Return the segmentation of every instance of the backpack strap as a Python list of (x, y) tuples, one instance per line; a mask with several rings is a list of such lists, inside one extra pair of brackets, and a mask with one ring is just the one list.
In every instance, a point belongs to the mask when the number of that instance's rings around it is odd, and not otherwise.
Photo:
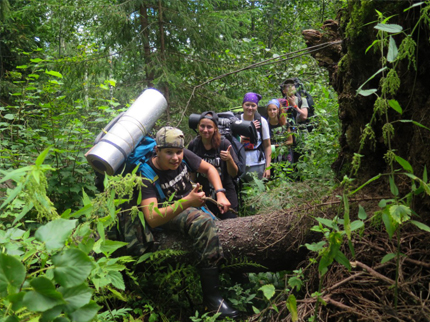
[(301, 93), (297, 93), (300, 95), (297, 95), (298, 101), (298, 105), (297, 103), (298, 108), (301, 108), (303, 101), (301, 95)]
[[(146, 162), (142, 164), (140, 164), (138, 171), (145, 177), (151, 181), (151, 182), (155, 187), (158, 194), (159, 199), (163, 202), (167, 199), (162, 189), (159, 181), (159, 177), (151, 166)], [(182, 162), (190, 171), (190, 168), (186, 161), (183, 158)]]
[(154, 185), (158, 194), (158, 195), (162, 202), (166, 199), (166, 197), (161, 187), (158, 176), (152, 167), (147, 163), (144, 163), (139, 166), (139, 170), (142, 175), (150, 180)]
[(264, 151), (263, 144), (263, 131), (262, 118), (260, 114), (258, 113), (256, 113), (254, 117), (254, 119), (259, 121), (260, 125), (260, 126), (258, 130), (260, 134), (261, 138), (261, 143), (258, 147), (258, 149), (260, 152), (259, 159), (259, 163), (262, 159), (263, 160)]

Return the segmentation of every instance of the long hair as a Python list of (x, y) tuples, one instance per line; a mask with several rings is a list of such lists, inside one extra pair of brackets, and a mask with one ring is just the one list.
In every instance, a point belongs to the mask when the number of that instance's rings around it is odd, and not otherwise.
[[(217, 124), (211, 120), (214, 126), (214, 133), (211, 140), (211, 145), (213, 149), (217, 150), (219, 147), (221, 143), (221, 135), (219, 132), (219, 130)], [(199, 133), (198, 137), (201, 141), (201, 136)], [(200, 127), (200, 123), (199, 121), (199, 125)]]
[[(280, 105), (280, 108), (277, 108), (278, 113), (277, 114), (278, 124), (282, 126), (286, 124), (286, 111)], [(276, 106), (275, 107), (277, 106), (273, 104), (269, 104), (266, 108), (266, 112), (268, 112), (268, 108), (272, 105)]]

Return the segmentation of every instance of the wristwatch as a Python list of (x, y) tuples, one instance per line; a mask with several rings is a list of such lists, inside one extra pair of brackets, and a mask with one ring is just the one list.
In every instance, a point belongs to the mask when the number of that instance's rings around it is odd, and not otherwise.
[(215, 194), (219, 193), (217, 192), (221, 192), (225, 193), (226, 191), (226, 189), (224, 188), (219, 189), (215, 190)]

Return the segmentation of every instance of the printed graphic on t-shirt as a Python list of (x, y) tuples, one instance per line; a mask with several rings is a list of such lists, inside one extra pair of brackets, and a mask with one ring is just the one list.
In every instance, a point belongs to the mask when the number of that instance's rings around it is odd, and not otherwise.
[(186, 166), (184, 166), (181, 172), (175, 177), (173, 179), (166, 182), (161, 183), (161, 187), (168, 199), (174, 192), (175, 194), (175, 199), (180, 199), (186, 196), (188, 191), (187, 190), (187, 185), (190, 181), (190, 177), (188, 172)]
[(210, 164), (215, 167), (220, 175), (221, 175), (221, 158), (219, 157), (211, 157), (205, 154), (206, 155), (203, 155), (202, 159)]

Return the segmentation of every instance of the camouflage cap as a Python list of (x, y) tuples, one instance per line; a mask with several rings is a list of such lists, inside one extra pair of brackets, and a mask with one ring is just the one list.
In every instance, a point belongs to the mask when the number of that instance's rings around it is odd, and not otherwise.
[(160, 148), (179, 148), (183, 149), (184, 147), (184, 135), (182, 131), (177, 128), (176, 128), (168, 126), (162, 128), (158, 131), (156, 135), (156, 139), (157, 147)]

